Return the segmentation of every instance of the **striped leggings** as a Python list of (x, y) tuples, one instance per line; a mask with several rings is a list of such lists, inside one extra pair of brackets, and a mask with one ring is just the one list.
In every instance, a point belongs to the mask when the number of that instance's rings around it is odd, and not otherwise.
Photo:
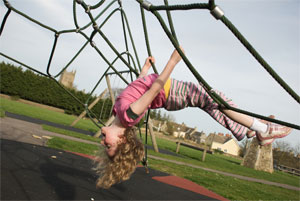
[[(198, 107), (206, 112), (219, 123), (226, 128), (230, 130), (237, 140), (242, 140), (245, 136), (248, 128), (232, 120), (219, 110), (218, 104), (214, 101), (200, 84), (197, 85), (191, 82), (186, 82), (178, 81), (174, 79), (171, 79), (171, 85), (169, 95), (165, 105), (165, 109), (170, 111), (179, 110), (188, 107)], [(236, 105), (222, 93), (215, 90), (218, 95), (232, 107), (236, 107)]]

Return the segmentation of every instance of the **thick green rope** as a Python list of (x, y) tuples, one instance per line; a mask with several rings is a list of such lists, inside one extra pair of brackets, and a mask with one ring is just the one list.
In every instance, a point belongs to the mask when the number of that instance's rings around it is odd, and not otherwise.
[[(142, 22), (143, 26), (144, 34), (145, 41), (148, 54), (148, 56), (152, 56), (151, 49), (150, 47), (148, 34), (146, 22), (145, 17), (144, 10), (142, 6), (140, 6), (141, 12)], [(155, 64), (151, 62), (152, 66), (153, 69), (156, 74), (158, 74)]]
[(149, 11), (168, 10), (166, 11), (177, 10), (182, 10), (199, 9), (207, 9), (209, 8), (209, 4), (205, 3), (197, 3), (195, 4), (179, 5), (162, 5), (158, 6), (152, 5), (149, 9)]
[[(166, 11), (169, 24), (170, 29), (173, 36), (177, 42), (178, 43), (177, 37), (176, 34), (174, 27), (173, 22), (171, 15), (171, 12), (168, 10)], [(168, 0), (164, 0), (165, 6), (166, 6), (170, 5), (168, 4)]]
[[(87, 114), (95, 125), (100, 128), (105, 124), (99, 118), (97, 123), (94, 119), (95, 115), (92, 111), (88, 109), (88, 103), (96, 89), (103, 79), (106, 74), (110, 74), (109, 70), (113, 70), (113, 74), (117, 74), (124, 82), (128, 84), (128, 81), (122, 75), (123, 72), (119, 71), (114, 67), (114, 63), (118, 60), (120, 60), (128, 67), (132, 82), (133, 80), (133, 74), (137, 77), (141, 68), (134, 42), (126, 15), (123, 10), (121, 0), (113, 0), (95, 17), (92, 15), (91, 10), (101, 7), (106, 0), (102, 0), (92, 6), (88, 5), (82, 0), (73, 0), (73, 14), (75, 29), (58, 31), (34, 19), (12, 7), (7, 0), (3, 0), (4, 3), (8, 10), (2, 22), (0, 29), (0, 37), (2, 33), (7, 19), (11, 12), (11, 10), (34, 23), (54, 33), (54, 41), (47, 67), (46, 74), (35, 69), (0, 52), (0, 55), (42, 75), (48, 77), (54, 81), (71, 96), (85, 108)], [(202, 3), (183, 5), (169, 5), (167, 0), (164, 0), (165, 5), (156, 6), (146, 3), (142, 0), (137, 0), (140, 4), (145, 39), (148, 55), (151, 56), (151, 52), (147, 30), (146, 22), (144, 12), (144, 8), (152, 12), (156, 17), (160, 23), (163, 29), (173, 45), (179, 53), (189, 69), (199, 82), (201, 82), (209, 95), (218, 103), (220, 107), (229, 109), (255, 117), (294, 128), (300, 130), (300, 126), (281, 121), (235, 108), (234, 108), (229, 105), (217, 94), (213, 91), (211, 86), (203, 79), (180, 49), (178, 40), (175, 31), (170, 11), (178, 10), (201, 9), (207, 9), (212, 11), (216, 6), (214, 0), (211, 0), (207, 3)], [(84, 102), (82, 102), (58, 82), (55, 78), (59, 76), (63, 71), (67, 69), (78, 56), (86, 47), (89, 43), (91, 45), (108, 66), (104, 73), (100, 78), (90, 93), (88, 99)], [(55, 76), (51, 75), (50, 71), (52, 59), (55, 53), (56, 46), (60, 35), (67, 33), (77, 33), (87, 40), (75, 55), (59, 73)], [(222, 16), (221, 20), (232, 32), (257, 60), (288, 93), (299, 103), (299, 97), (276, 73), (264, 60), (228, 19), (224, 16)], [(121, 16), (123, 31), (123, 35), (126, 48), (125, 52), (119, 53), (112, 43), (108, 39), (101, 30), (105, 23), (109, 21), (110, 17), (114, 15), (118, 10)], [(93, 37), (97, 34), (100, 35), (110, 47), (116, 55), (116, 58), (110, 63), (105, 56), (93, 41)], [(76, 7), (77, 4), (81, 5), (89, 17), (91, 22), (81, 27), (79, 25), (77, 20)], [(96, 21), (109, 9), (117, 2), (119, 3), (119, 7), (111, 12), (105, 19), (99, 27)], [(148, 110), (146, 121), (145, 148), (145, 157), (142, 163), (147, 167), (147, 132), (150, 110)], [(128, 40), (127, 35), (125, 30), (126, 28), (135, 54), (135, 60), (137, 61), (138, 69), (135, 63), (133, 57), (129, 52)], [(167, 27), (162, 18), (157, 11), (166, 10), (170, 31)], [(95, 29), (94, 30), (89, 37), (83, 31), (91, 26)], [(157, 73), (156, 66), (152, 64), (155, 73)], [(123, 54), (127, 56), (127, 61), (123, 58)], [(131, 64), (135, 65), (133, 68)]]
[(236, 37), (246, 48), (253, 56), (265, 69), (286, 91), (299, 103), (300, 103), (300, 98), (289, 86), (272, 68), (262, 57), (255, 49), (246, 39), (232, 23), (224, 16), (221, 19), (221, 20)]
[[(72, 64), (72, 63), (78, 56), (86, 47), (89, 43), (96, 51), (103, 60), (107, 63), (108, 67), (105, 73), (110, 69), (121, 78), (124, 82), (128, 84), (128, 81), (118, 71), (113, 65), (117, 60), (121, 60), (128, 68), (130, 72), (131, 77), (131, 81), (133, 80), (132, 73), (138, 76), (138, 70), (132, 56), (128, 51), (128, 44), (127, 37), (125, 41), (126, 45), (126, 51), (120, 54), (100, 30), (96, 22), (113, 4), (121, 1), (115, 0), (111, 2), (95, 17), (91, 14), (91, 10), (95, 9), (101, 6), (105, 2), (102, 0), (98, 3), (92, 6), (87, 5), (83, 0), (73, 0), (73, 13), (74, 23), (76, 28), (74, 29), (58, 31), (36, 20), (14, 8), (7, 0), (3, 0), (4, 3), (8, 10), (2, 21), (0, 31), (0, 37), (4, 29), (7, 19), (12, 11), (34, 23), (54, 33), (54, 37), (53, 46), (49, 58), (46, 70), (46, 74), (15, 59), (8, 56), (0, 51), (0, 55), (21, 65), (37, 73), (50, 78), (54, 80), (55, 82), (78, 102), (86, 108), (88, 116), (93, 113), (87, 108), (87, 104), (91, 98), (93, 93), (100, 83), (102, 79), (100, 78), (85, 103), (80, 101), (79, 99), (72, 94), (64, 87), (60, 83), (55, 80), (56, 77), (60, 76), (65, 69)], [(86, 41), (75, 55), (60, 72), (56, 75), (52, 75), (50, 71), (51, 67), (52, 60), (55, 54), (56, 46), (59, 40), (59, 36), (66, 33), (76, 33), (81, 35)], [(108, 61), (104, 54), (99, 50), (92, 40), (96, 33), (100, 34), (111, 48), (116, 53), (117, 57), (112, 63)], [(127, 29), (129, 36), (135, 55), (139, 69), (140, 69), (140, 64), (138, 58), (137, 52), (135, 47), (127, 18), (121, 7), (121, 4), (119, 4), (119, 8), (112, 12), (106, 20), (102, 23), (100, 27), (102, 27), (108, 20), (112, 16), (114, 12), (118, 11), (121, 13), (123, 28), (124, 36), (125, 38), (125, 29)], [(91, 22), (81, 27), (80, 26), (77, 21), (76, 6), (77, 4), (81, 5), (89, 17)], [(95, 27), (94, 28), (94, 32), (89, 37), (82, 31), (91, 26)], [(128, 60), (126, 61), (121, 55), (126, 55)], [(94, 122), (98, 127), (101, 126)], [(132, 60), (133, 68), (130, 61)], [(102, 122), (100, 124), (104, 125)]]
[[(179, 45), (176, 39), (167, 27), (164, 21), (160, 15), (156, 10), (177, 10), (200, 9), (207, 9), (212, 10), (216, 7), (213, 0), (206, 4), (194, 4), (186, 5), (160, 6), (148, 5), (150, 4), (145, 5), (143, 0), (137, 0), (144, 8), (152, 12), (158, 20), (166, 34), (175, 48), (181, 56), (183, 60), (191, 72), (200, 83), (202, 83), (207, 93), (219, 104), (220, 108), (224, 108), (228, 109), (251, 116), (262, 119), (279, 124), (283, 125), (300, 130), (300, 126), (288, 122), (282, 121), (276, 119), (272, 119), (268, 117), (232, 107), (225, 102), (220, 96), (213, 91), (211, 86), (204, 80), (196, 70), (188, 59), (179, 48)], [(291, 96), (299, 103), (299, 96), (278, 76), (275, 72), (263, 59), (254, 49), (230, 22), (223, 16), (221, 19), (231, 28), (232, 32), (236, 34), (239, 39), (251, 53), (265, 68), (276, 80), (280, 85), (284, 87)]]
[[(117, 74), (122, 77), (118, 72), (94, 43), (92, 40), (95, 34), (99, 34), (106, 42), (115, 53), (117, 57), (116, 59), (120, 59), (128, 68), (131, 72), (138, 76), (138, 71), (134, 63), (134, 68), (132, 68), (130, 61), (134, 61), (131, 55), (126, 53), (127, 57), (127, 62), (122, 56), (126, 52), (119, 53), (112, 43), (109, 41), (100, 28), (107, 22), (109, 17), (98, 28), (97, 21), (117, 0), (113, 1), (108, 5), (94, 18), (90, 10), (100, 7), (104, 2), (103, 0), (92, 6), (87, 5), (83, 0), (73, 0), (73, 12), (75, 29), (58, 31), (34, 19), (12, 7), (7, 0), (3, 0), (4, 3), (8, 10), (2, 22), (0, 30), (0, 35), (2, 34), (6, 21), (11, 12), (12, 11), (20, 15), (34, 23), (54, 33), (54, 41), (47, 67), (47, 74), (45, 74), (0, 52), (0, 55), (18, 63), (40, 74), (48, 77), (54, 80), (59, 84), (54, 78), (58, 77), (76, 58), (89, 43), (98, 53), (103, 60), (108, 64), (108, 68), (113, 70)], [(298, 129), (300, 130), (300, 126), (281, 121), (235, 108), (233, 108), (227, 104), (224, 100), (217, 95), (208, 84), (200, 75), (179, 48), (179, 44), (175, 32), (170, 12), (168, 11), (177, 10), (204, 9), (213, 10), (216, 6), (214, 0), (211, 0), (207, 3), (202, 3), (183, 5), (168, 5), (167, 0), (165, 0), (165, 5), (154, 6), (146, 3), (142, 0), (137, 0), (142, 7), (150, 11), (154, 14), (160, 23), (163, 29), (173, 45), (179, 53), (189, 69), (199, 82), (203, 84), (205, 89), (209, 94), (221, 107), (229, 109), (252, 116)], [(55, 53), (55, 49), (60, 35), (66, 33), (78, 33), (84, 37), (87, 40), (67, 65), (55, 76), (51, 75), (50, 71), (52, 59)], [(226, 17), (223, 15), (220, 19), (231, 31), (266, 70), (299, 104), (300, 102), (300, 98), (278, 75), (271, 67), (258, 53)], [(91, 22), (84, 26), (80, 27), (77, 21), (76, 8), (76, 4), (80, 4), (89, 17)], [(140, 69), (139, 61), (126, 16), (122, 9), (115, 9), (121, 12), (123, 30), (127, 27), (131, 42), (132, 43), (139, 69)], [(143, 23), (148, 54), (151, 55), (145, 19), (142, 8), (141, 9)], [(170, 31), (157, 11), (158, 10), (166, 10), (168, 18)], [(89, 38), (83, 31), (93, 25), (94, 31)], [(124, 33), (127, 51), (128, 49), (127, 40), (125, 30)], [(68, 90), (61, 86), (65, 91), (69, 93)], [(99, 85), (100, 79), (94, 89)], [(157, 73), (155, 66), (153, 70)], [(82, 103), (79, 101), (81, 104), (86, 105), (86, 103)], [(75, 97), (74, 97), (77, 101), (79, 100)]]

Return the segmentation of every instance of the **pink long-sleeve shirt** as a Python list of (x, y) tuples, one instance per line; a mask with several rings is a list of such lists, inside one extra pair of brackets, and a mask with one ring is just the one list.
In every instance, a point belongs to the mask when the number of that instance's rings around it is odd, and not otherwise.
[[(158, 75), (156, 74), (151, 74), (144, 77), (138, 79), (129, 84), (121, 93), (117, 98), (114, 105), (113, 110), (113, 114), (117, 116), (120, 120), (123, 126), (126, 127), (131, 127), (137, 124), (142, 118), (146, 112), (148, 110), (145, 110), (142, 114), (138, 116), (132, 113), (131, 109), (129, 108), (131, 104), (137, 100), (148, 90), (149, 90), (155, 80), (157, 79)], [(161, 108), (165, 106), (166, 99), (164, 90), (163, 88), (148, 107), (148, 109), (150, 109)]]

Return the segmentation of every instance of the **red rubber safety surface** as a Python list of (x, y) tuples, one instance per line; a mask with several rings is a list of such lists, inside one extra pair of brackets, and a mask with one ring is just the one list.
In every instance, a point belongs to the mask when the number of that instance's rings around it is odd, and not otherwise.
[(189, 180), (175, 176), (166, 176), (162, 177), (154, 177), (152, 178), (158, 181), (184, 189), (212, 198), (216, 199), (217, 200), (228, 201), (228, 199), (226, 199), (219, 195), (197, 184)]

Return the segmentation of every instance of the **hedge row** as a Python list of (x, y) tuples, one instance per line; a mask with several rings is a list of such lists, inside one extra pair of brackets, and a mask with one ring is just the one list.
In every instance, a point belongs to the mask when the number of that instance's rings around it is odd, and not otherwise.
[[(20, 97), (20, 98), (47, 105), (63, 109), (66, 113), (70, 114), (79, 115), (84, 109), (83, 105), (78, 102), (69, 94), (63, 89), (53, 80), (49, 78), (35, 73), (30, 70), (26, 70), (24, 71), (21, 67), (17, 67), (13, 65), (2, 62), (0, 64), (0, 92), (7, 95)], [(102, 115), (104, 119), (108, 118), (112, 104), (110, 99), (102, 99), (93, 107), (92, 112), (99, 115), (102, 110)], [(74, 89), (68, 89), (68, 91), (76, 97), (82, 102), (85, 103), (89, 96), (89, 95), (81, 91), (78, 91)], [(89, 104), (93, 101), (97, 97), (92, 97)], [(104, 104), (104, 107), (101, 106)]]

